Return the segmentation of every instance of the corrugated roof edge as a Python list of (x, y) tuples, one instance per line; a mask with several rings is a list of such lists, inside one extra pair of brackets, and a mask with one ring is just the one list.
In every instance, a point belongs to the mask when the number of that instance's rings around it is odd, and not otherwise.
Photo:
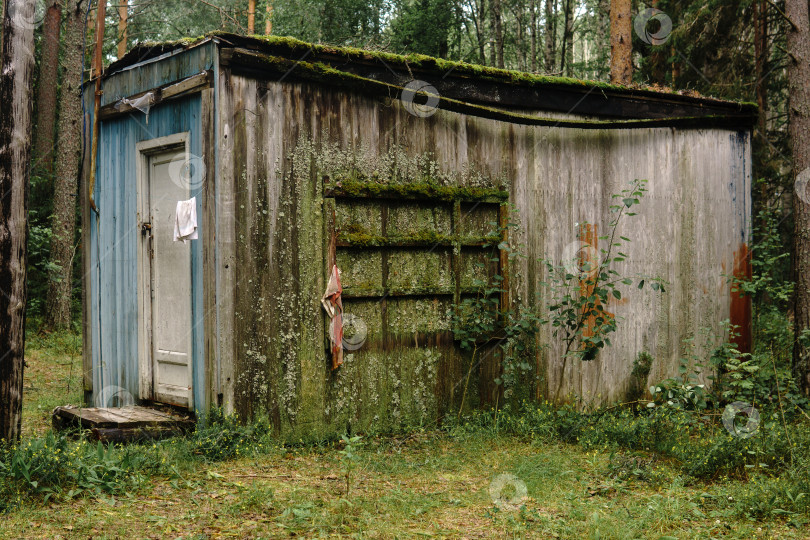
[[(605, 98), (635, 99), (644, 102), (654, 102), (686, 105), (691, 107), (706, 108), (705, 115), (715, 114), (719, 109), (730, 112), (741, 119), (749, 120), (752, 125), (757, 115), (757, 104), (732, 101), (697, 95), (691, 95), (651, 88), (622, 86), (603, 82), (548, 76), (441, 59), (419, 54), (399, 55), (387, 52), (307, 43), (291, 37), (267, 36), (244, 36), (222, 32), (213, 32), (200, 37), (154, 43), (145, 43), (132, 49), (121, 59), (111, 64), (105, 72), (105, 77), (123, 69), (154, 59), (168, 52), (200, 46), (214, 37), (221, 47), (241, 47), (276, 56), (285, 56), (294, 61), (309, 50), (308, 61), (318, 60), (329, 64), (337, 61), (370, 67), (383, 67), (387, 69), (402, 69), (409, 73), (431, 74), (445, 76), (450, 72), (453, 78), (475, 79), (492, 84), (564, 91), (580, 94), (596, 92)], [(656, 114), (631, 114), (615, 112), (606, 116), (643, 117), (664, 117)]]

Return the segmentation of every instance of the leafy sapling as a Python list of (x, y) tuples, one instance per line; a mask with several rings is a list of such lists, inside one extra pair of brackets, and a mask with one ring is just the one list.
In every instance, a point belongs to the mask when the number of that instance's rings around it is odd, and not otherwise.
[(342, 440), (344, 447), (340, 452), (346, 484), (346, 495), (348, 498), (352, 479), (352, 475), (359, 461), (359, 457), (356, 453), (362, 445), (362, 436), (351, 436), (343, 435)]
[(623, 299), (621, 287), (635, 285), (641, 290), (647, 283), (655, 291), (664, 292), (664, 282), (658, 278), (635, 278), (623, 277), (615, 268), (616, 263), (624, 262), (628, 256), (622, 249), (632, 240), (618, 234), (619, 225), (624, 217), (636, 215), (631, 209), (638, 204), (646, 191), (646, 180), (636, 179), (620, 193), (612, 196), (618, 202), (609, 208), (615, 216), (610, 222), (608, 234), (597, 237), (600, 241), (607, 242), (607, 247), (603, 247), (597, 251), (589, 238), (583, 238), (583, 231), (596, 231), (588, 224), (581, 225), (578, 249), (574, 260), (556, 264), (550, 260), (543, 260), (547, 270), (550, 282), (544, 284), (551, 292), (552, 299), (548, 308), (554, 337), (561, 337), (565, 346), (564, 357), (574, 356), (584, 361), (594, 360), (599, 351), (611, 344), (610, 335), (617, 330), (616, 317), (605, 309), (610, 301)]

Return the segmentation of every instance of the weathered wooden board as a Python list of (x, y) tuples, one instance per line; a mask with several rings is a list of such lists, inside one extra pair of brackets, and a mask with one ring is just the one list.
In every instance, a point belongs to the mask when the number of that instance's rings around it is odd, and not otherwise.
[(146, 96), (151, 93), (152, 97), (148, 107), (153, 107), (172, 99), (176, 99), (192, 93), (201, 91), (211, 86), (213, 77), (213, 72), (209, 70), (186, 78), (180, 81), (161, 86), (120, 99), (99, 109), (99, 120), (106, 120), (135, 111), (136, 107), (130, 103)]
[(194, 425), (194, 420), (187, 416), (182, 416), (141, 406), (108, 408), (92, 407), (66, 407), (56, 407), (53, 411), (53, 423), (55, 428), (61, 428), (72, 426), (88, 429), (117, 429), (121, 430), (143, 428), (169, 428), (188, 429)]

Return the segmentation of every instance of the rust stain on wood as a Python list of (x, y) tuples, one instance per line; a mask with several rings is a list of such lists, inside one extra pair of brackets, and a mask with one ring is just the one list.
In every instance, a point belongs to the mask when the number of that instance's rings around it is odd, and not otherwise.
[[(751, 297), (743, 294), (733, 283), (731, 287), (730, 320), (736, 335), (732, 336), (731, 341), (741, 353), (751, 353), (752, 343), (752, 310)], [(734, 254), (734, 267), (733, 276), (737, 279), (750, 279), (752, 274), (750, 252), (746, 243), (742, 243)]]
[[(589, 296), (593, 294), (596, 284), (591, 279), (591, 272), (598, 272), (600, 261), (600, 254), (598, 244), (598, 227), (596, 224), (584, 223), (580, 225), (578, 234), (580, 241), (584, 244), (578, 253), (578, 264), (582, 274), (588, 274), (588, 279), (579, 279), (579, 285), (580, 291)], [(596, 319), (596, 313), (587, 318), (583, 332), (583, 337), (591, 337), (595, 335)], [(616, 315), (603, 309), (601, 300), (597, 297), (596, 302), (596, 310), (606, 319), (613, 319)], [(609, 297), (608, 303), (615, 301), (615, 298)]]

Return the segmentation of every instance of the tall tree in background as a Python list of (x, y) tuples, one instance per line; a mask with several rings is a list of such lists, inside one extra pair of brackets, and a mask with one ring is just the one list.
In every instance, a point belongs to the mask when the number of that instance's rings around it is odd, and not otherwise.
[(24, 358), (24, 338), (26, 295), (27, 239), (27, 197), (31, 156), (32, 84), (35, 65), (33, 28), (20, 23), (34, 19), (34, 0), (5, 0), (2, 21), (2, 44), (0, 48), (0, 98), (4, 111), (0, 116), (0, 439), (8, 443), (16, 442), (20, 436), (22, 405)]
[(450, 33), (456, 23), (452, 3), (442, 0), (417, 0), (413, 2), (402, 2), (399, 6), (397, 15), (391, 21), (388, 30), (390, 35), (389, 46), (399, 52), (414, 52), (433, 56), (446, 57), (449, 49)]
[(119, 18), (118, 27), (118, 37), (117, 56), (119, 60), (124, 56), (127, 50), (128, 40), (128, 0), (119, 0), (118, 11)]
[(42, 34), (42, 39), (37, 96), (37, 113), (34, 158), (35, 167), (49, 174), (53, 172), (53, 150), (55, 142), (55, 131), (58, 79), (58, 70), (61, 17), (62, 12), (59, 0), (49, 0), (45, 13)]
[(504, 38), (502, 26), (502, 15), (501, 0), (490, 0), (491, 18), (491, 24), (493, 32), (493, 48), (492, 63), (500, 68), (504, 68)]
[(477, 56), (475, 62), (482, 64), (486, 64), (486, 47), (487, 39), (485, 34), (486, 18), (485, 14), (487, 9), (485, 0), (465, 0), (461, 3), (462, 9), (462, 13), (466, 12), (467, 16), (461, 18), (464, 29), (469, 37), (472, 46), (472, 50), (476, 50)]
[(537, 0), (530, 0), (530, 15), (531, 19), (530, 22), (531, 42), (530, 59), (531, 57), (530, 68), (532, 72), (537, 72), (537, 35), (538, 31), (537, 24)]
[(81, 152), (81, 124), (82, 118), (80, 92), (82, 73), (83, 40), (85, 28), (84, 13), (87, 0), (67, 0), (63, 47), (63, 80), (60, 98), (58, 133), (58, 151), (56, 160), (53, 205), (51, 252), (52, 274), (50, 279), (45, 317), (46, 326), (53, 329), (67, 328), (70, 324), (72, 280), (72, 262), (75, 251), (74, 247), (76, 208), (76, 198)]
[(526, 13), (527, 4), (532, 2), (523, 0), (516, 2), (506, 2), (502, 4), (501, 9), (505, 5), (508, 11), (515, 23), (514, 28), (514, 38), (512, 41), (517, 62), (517, 69), (523, 71), (527, 71), (527, 60), (530, 48), (527, 44), (527, 33), (531, 32), (531, 21), (527, 22), (527, 16), (531, 15)]
[[(794, 220), (795, 336), (799, 336), (810, 327), (810, 201), (807, 196), (807, 177), (810, 173), (810, 13), (808, 9), (808, 0), (786, 0), (785, 12), (790, 24), (787, 37), (787, 48), (789, 56), (788, 69), (790, 138), (792, 147), (793, 169), (794, 179), (798, 179), (797, 187), (804, 191), (794, 190)], [(796, 339), (793, 352), (794, 373), (806, 394), (810, 388), (810, 352), (803, 339)]]
[(767, 112), (767, 83), (766, 78), (768, 66), (768, 19), (767, 0), (756, 0), (754, 5), (755, 33), (754, 41), (755, 47), (755, 67), (757, 104), (759, 108), (759, 114), (758, 125), (760, 137), (765, 137), (767, 130), (766, 124)]
[(544, 31), (545, 37), (544, 62), (545, 71), (552, 74), (555, 70), (556, 42), (555, 38), (556, 32), (556, 12), (557, 0), (545, 0), (545, 27)]
[(574, 0), (564, 0), (564, 18), (562, 42), (562, 50), (560, 60), (561, 72), (569, 76), (573, 75), (573, 61), (574, 17)]
[(611, 0), (610, 11), (611, 64), (610, 81), (615, 84), (627, 85), (631, 83), (633, 70), (632, 59), (632, 37), (631, 0)]
[(339, 45), (356, 44), (362, 45), (380, 33), (382, 22), (380, 16), (385, 0), (323, 0), (319, 33), (319, 40)]
[(255, 34), (255, 24), (256, 4), (256, 0), (248, 0), (248, 25), (247, 30), (249, 35)]
[(272, 20), (273, 18), (273, 0), (266, 0), (265, 28), (265, 35), (269, 35), (272, 34), (272, 30), (273, 24)]

